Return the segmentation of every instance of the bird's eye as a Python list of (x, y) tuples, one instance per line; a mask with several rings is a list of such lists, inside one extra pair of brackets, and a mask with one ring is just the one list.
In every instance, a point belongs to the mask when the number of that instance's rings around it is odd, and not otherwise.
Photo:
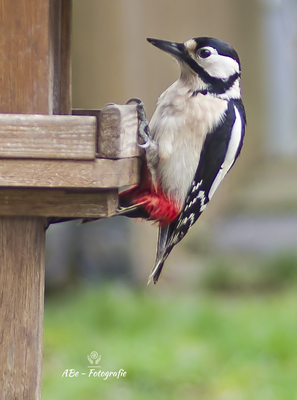
[(208, 49), (204, 48), (203, 50), (203, 48), (198, 51), (198, 55), (202, 58), (207, 58), (211, 55), (211, 51)]

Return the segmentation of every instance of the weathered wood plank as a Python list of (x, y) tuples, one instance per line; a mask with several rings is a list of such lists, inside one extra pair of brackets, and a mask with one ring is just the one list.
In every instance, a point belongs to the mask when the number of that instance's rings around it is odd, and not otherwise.
[(0, 159), (0, 187), (23, 187), (66, 188), (101, 188), (105, 189), (112, 188), (118, 188), (122, 186), (138, 183), (139, 175), (138, 171), (139, 161), (136, 157), (129, 159), (112, 160), (106, 159), (97, 159), (94, 161), (66, 161), (44, 160), (31, 160), (27, 159), (23, 160), (4, 159)]
[(11, 216), (35, 216), (54, 217), (77, 218), (99, 218), (108, 217), (114, 214), (117, 208), (118, 202), (118, 193), (116, 189), (112, 190), (88, 192), (69, 191), (65, 190), (39, 189), (0, 189), (0, 215)]
[(101, 110), (97, 109), (90, 110), (84, 109), (72, 109), (72, 115), (79, 116), (94, 116), (96, 119), (96, 136), (95, 143), (96, 153), (96, 157), (99, 157), (98, 150), (99, 131), (99, 116), (101, 112)]
[(41, 399), (42, 357), (43, 316), (44, 292), (44, 273), (45, 219), (28, 217), (0, 217), (0, 307), (0, 325), (1, 329), (0, 342), (0, 363), (1, 399), (19, 399), (34, 400)]
[(52, 90), (53, 79), (50, 79), (49, 72), (50, 67), (49, 62), (49, 16), (50, 0), (32, 0), (21, 2), (18, 0), (11, 0), (7, 1), (1, 1), (0, 20), (1, 31), (0, 40), (0, 112), (13, 113), (21, 113), (52, 114), (52, 104), (49, 100)]
[(61, 0), (50, 0), (49, 15), (49, 35), (48, 33), (49, 41), (49, 55), (48, 59), (49, 67), (49, 79), (51, 83), (51, 89), (49, 93), (49, 102), (52, 106), (51, 114), (60, 114), (61, 104), (61, 87), (60, 83), (61, 75), (61, 53), (60, 49), (61, 41)]
[(115, 159), (120, 158), (140, 156), (141, 152), (140, 149), (137, 145), (138, 125), (138, 120), (136, 108), (134, 104), (129, 105), (107, 104), (101, 111), (99, 117), (98, 157)]
[(0, 158), (33, 158), (56, 159), (95, 159), (95, 153), (96, 137), (97, 127), (96, 118), (91, 116), (71, 116), (53, 115), (55, 116), (41, 115), (7, 114), (0, 114)]
[(71, 104), (72, 100), (71, 91), (71, 32), (72, 10), (72, 0), (61, 0), (61, 44), (60, 48), (61, 54), (61, 62), (60, 85), (60, 89), (61, 103), (60, 114), (71, 114)]

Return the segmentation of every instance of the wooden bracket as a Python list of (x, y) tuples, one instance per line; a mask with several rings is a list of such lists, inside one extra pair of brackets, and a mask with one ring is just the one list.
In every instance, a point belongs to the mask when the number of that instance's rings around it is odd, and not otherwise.
[[(115, 212), (117, 205), (115, 194), (120, 187), (138, 183), (139, 175), (139, 160), (140, 150), (137, 144), (138, 125), (136, 105), (124, 105), (108, 104), (101, 110), (74, 110), (72, 116), (56, 115), (0, 114), (0, 215), (38, 215), (56, 217), (72, 217), (97, 218), (110, 216)], [(53, 203), (53, 197), (60, 200)], [(110, 191), (110, 202), (107, 195)]]
[(138, 156), (141, 154), (139, 146), (137, 146), (138, 122), (136, 106), (134, 105), (127, 105), (107, 104), (103, 109), (99, 116), (99, 127), (98, 150), (98, 156), (111, 159), (128, 158)]
[(97, 138), (96, 155), (100, 158), (118, 159), (123, 158), (137, 157), (141, 155), (141, 149), (137, 146), (138, 138), (138, 122), (136, 105), (121, 105), (113, 103), (109, 103), (101, 110), (86, 110), (76, 109), (72, 110), (72, 114), (75, 115), (85, 116), (87, 115), (96, 117), (97, 123)]

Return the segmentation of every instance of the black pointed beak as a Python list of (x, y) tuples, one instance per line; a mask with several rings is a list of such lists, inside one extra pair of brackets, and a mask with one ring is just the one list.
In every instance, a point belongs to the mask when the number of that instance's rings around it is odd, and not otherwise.
[(149, 38), (147, 38), (147, 41), (155, 46), (160, 49), (172, 55), (177, 58), (182, 60), (185, 61), (189, 58), (189, 54), (184, 44), (182, 43), (171, 42), (157, 39)]

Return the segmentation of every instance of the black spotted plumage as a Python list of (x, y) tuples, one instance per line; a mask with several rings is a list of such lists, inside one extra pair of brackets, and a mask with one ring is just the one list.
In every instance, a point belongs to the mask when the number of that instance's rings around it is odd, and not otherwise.
[(165, 261), (175, 245), (180, 242), (200, 216), (209, 201), (209, 191), (224, 161), (235, 120), (235, 105), (240, 113), (240, 117), (242, 120), (241, 140), (236, 153), (233, 164), (239, 155), (242, 147), (245, 130), (246, 118), (243, 104), (241, 100), (233, 100), (228, 102), (228, 107), (222, 121), (214, 131), (208, 134), (205, 140), (200, 157), (199, 163), (191, 186), (188, 193), (185, 203), (179, 217), (168, 226), (159, 228), (159, 235), (158, 250), (155, 268), (152, 273), (153, 281), (157, 282)]
[[(147, 219), (156, 220), (160, 222), (156, 261), (148, 281), (157, 282), (164, 263), (173, 248), (187, 233), (200, 216), (222, 180), (233, 165), (241, 150), (246, 124), (245, 112), (241, 99), (240, 81), (241, 77), (241, 67), (238, 55), (232, 46), (217, 39), (201, 36), (182, 43), (171, 42), (157, 39), (147, 39), (150, 43), (174, 57), (178, 62), (181, 72), (180, 78), (162, 93), (149, 125), (151, 134), (150, 140), (139, 131), (139, 135), (145, 143), (145, 162), (155, 189), (154, 193), (148, 193), (149, 207), (141, 202), (142, 197), (132, 206), (124, 204), (121, 212), (128, 216), (135, 216), (141, 206), (145, 207), (148, 214)], [(173, 217), (168, 218), (168, 211), (174, 211)], [(141, 183), (147, 183), (145, 177)], [(167, 199), (164, 204), (163, 199)]]

